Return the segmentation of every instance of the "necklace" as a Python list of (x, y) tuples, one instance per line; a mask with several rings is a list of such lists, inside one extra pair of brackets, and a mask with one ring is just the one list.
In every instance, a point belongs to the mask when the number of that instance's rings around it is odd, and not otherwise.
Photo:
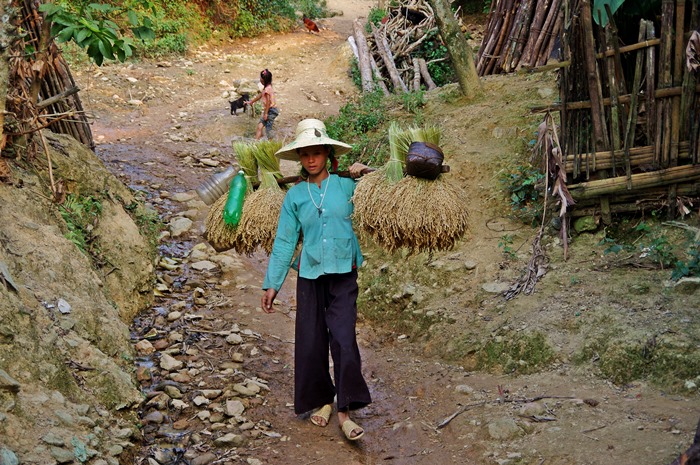
[(307, 180), (307, 188), (309, 195), (310, 198), (313, 204), (316, 208), (318, 212), (319, 217), (321, 216), (322, 212), (322, 206), (325, 199), (326, 193), (331, 180), (330, 175), (327, 179), (327, 183), (324, 190), (323, 194), (321, 196), (321, 200), (319, 204), (316, 204), (316, 203), (312, 195), (310, 190), (310, 186), (311, 182)]

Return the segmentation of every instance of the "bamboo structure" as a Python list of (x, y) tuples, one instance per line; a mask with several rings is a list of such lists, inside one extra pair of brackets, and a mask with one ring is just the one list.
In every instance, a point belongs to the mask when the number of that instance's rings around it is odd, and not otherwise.
[[(21, 132), (25, 134), (41, 128), (46, 127), (54, 132), (70, 135), (91, 149), (95, 148), (91, 130), (80, 100), (77, 87), (67, 63), (63, 57), (60, 50), (50, 36), (50, 24), (45, 22), (37, 7), (37, 3), (30, 0), (15, 0), (12, 5), (18, 10), (20, 26), (25, 33), (13, 44), (10, 61), (9, 89), (13, 91), (8, 95), (7, 110), (15, 116), (20, 124)], [(32, 49), (37, 51), (31, 54), (24, 53)]]
[[(477, 55), (477, 71), (480, 76), (517, 71), (553, 71), (559, 73), (560, 94), (558, 103), (531, 109), (535, 111), (559, 111), (559, 133), (568, 188), (576, 203), (570, 207), (570, 214), (578, 216), (584, 212), (600, 215), (604, 223), (611, 222), (611, 213), (634, 211), (642, 207), (634, 198), (647, 198), (647, 192), (653, 193), (654, 201), (646, 205), (664, 206), (672, 217), (685, 200), (700, 200), (700, 182), (696, 177), (700, 160), (700, 85), (697, 75), (700, 71), (690, 65), (692, 57), (685, 55), (691, 33), (700, 29), (699, 6), (696, 0), (662, 0), (657, 8), (636, 24), (629, 22), (624, 15), (625, 4), (613, 15), (606, 4), (607, 22), (604, 26), (590, 0), (491, 0), (484, 38)], [(686, 178), (677, 173), (692, 173)]]
[(512, 72), (521, 67), (530, 68), (545, 65), (556, 46), (562, 23), (561, 12), (562, 2), (568, 0), (492, 0), (483, 41), (476, 57), (476, 69), (479, 76)]
[[(700, 200), (700, 164), (699, 154), (700, 87), (696, 70), (686, 63), (686, 48), (692, 32), (700, 27), (698, 3), (692, 0), (663, 0), (659, 8), (635, 24), (619, 21), (622, 8), (614, 15), (607, 11), (609, 20), (604, 27), (599, 25), (590, 0), (562, 0), (558, 7), (556, 0), (493, 0), (488, 21), (490, 25), (499, 25), (500, 29), (487, 30), (479, 57), (478, 70), (480, 74), (512, 71), (518, 58), (518, 46), (513, 46), (513, 37), (521, 37), (524, 14), (535, 9), (530, 24), (530, 33), (517, 66), (530, 67), (546, 22), (541, 16), (556, 6), (563, 27), (558, 31), (561, 41), (561, 63), (545, 68), (559, 73), (560, 103), (531, 109), (535, 111), (560, 111), (559, 130), (568, 189), (575, 202), (567, 212), (573, 216), (591, 214), (600, 216), (605, 224), (611, 220), (611, 214), (637, 211), (647, 208), (665, 208), (670, 216), (690, 211), (686, 207)], [(621, 24), (625, 30), (626, 44), (622, 38)]]

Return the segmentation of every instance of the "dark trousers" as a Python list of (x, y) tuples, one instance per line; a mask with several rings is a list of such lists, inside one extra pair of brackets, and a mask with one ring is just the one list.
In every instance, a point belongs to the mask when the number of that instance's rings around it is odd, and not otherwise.
[[(295, 328), (295, 414), (301, 414), (333, 402), (336, 393), (338, 410), (342, 411), (358, 409), (372, 402), (369, 390), (361, 372), (361, 360), (355, 333), (357, 314), (356, 300), (358, 295), (357, 270), (348, 273), (342, 274), (324, 275), (312, 280), (299, 277), (297, 281), (297, 312)], [(333, 360), (335, 387), (329, 373), (329, 349)]]

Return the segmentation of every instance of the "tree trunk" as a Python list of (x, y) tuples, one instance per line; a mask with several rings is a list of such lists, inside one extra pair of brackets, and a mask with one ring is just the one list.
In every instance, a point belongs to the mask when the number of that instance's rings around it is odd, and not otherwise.
[(435, 83), (431, 77), (428, 70), (427, 65), (424, 59), (420, 57), (419, 63), (421, 75), (423, 79), (427, 84), (428, 90), (432, 90), (437, 87)]
[(473, 56), (473, 52), (467, 43), (466, 39), (462, 33), (460, 28), (452, 13), (449, 0), (428, 0), (434, 12), (437, 25), (450, 57), (452, 65), (457, 76), (462, 93), (469, 99), (474, 98), (480, 90), (480, 82), (476, 70)]
[(387, 71), (393, 84), (393, 89), (394, 93), (398, 93), (401, 91), (404, 93), (410, 92), (408, 88), (401, 78), (397, 68), (387, 40), (385, 32), (383, 28), (377, 29), (372, 23), (371, 27), (377, 50), (381, 57)]
[(369, 58), (369, 51), (367, 42), (364, 33), (363, 28), (358, 19), (353, 22), (353, 28), (354, 36), (359, 56), (358, 61), (362, 82), (363, 92), (370, 92), (374, 90), (374, 86), (372, 78), (372, 71)]

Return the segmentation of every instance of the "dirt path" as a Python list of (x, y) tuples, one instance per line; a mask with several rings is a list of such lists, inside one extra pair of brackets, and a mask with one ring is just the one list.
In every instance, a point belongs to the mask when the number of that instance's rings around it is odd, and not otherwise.
[[(235, 79), (256, 80), (261, 68), (271, 69), (282, 114), (277, 121), (279, 137), (288, 137), (300, 118), (333, 115), (356, 90), (349, 78), (346, 62), (349, 51), (345, 41), (354, 17), (364, 15), (374, 2), (366, 0), (328, 2), (331, 8), (343, 11), (345, 15), (321, 22), (325, 28), (318, 36), (301, 31), (201, 48), (187, 58), (167, 63), (144, 62), (129, 66), (111, 65), (97, 71), (77, 73), (85, 105), (97, 118), (93, 129), (100, 157), (133, 188), (142, 192), (167, 222), (187, 211), (196, 223), (188, 235), (163, 241), (162, 254), (185, 260), (184, 272), (170, 273), (169, 283), (187, 283), (204, 288), (208, 304), (196, 306), (184, 293), (158, 300), (152, 315), (144, 315), (135, 327), (168, 311), (180, 299), (201, 319), (199, 337), (187, 340), (198, 349), (188, 357), (199, 369), (190, 389), (225, 388), (230, 380), (206, 366), (220, 366), (231, 360), (231, 348), (206, 332), (238, 325), (261, 337), (249, 337), (237, 350), (244, 359), (231, 377), (256, 376), (269, 382), (270, 392), (247, 403), (246, 418), (269, 434), (249, 434), (249, 442), (221, 463), (243, 463), (250, 458), (273, 464), (353, 463), (432, 464), (438, 463), (559, 464), (662, 463), (687, 447), (697, 420), (698, 403), (679, 397), (666, 396), (640, 383), (620, 389), (564, 362), (553, 371), (528, 377), (495, 376), (472, 372), (425, 357), (415, 345), (361, 326), (359, 336), (365, 371), (375, 402), (356, 416), (369, 433), (358, 445), (345, 442), (335, 423), (322, 430), (293, 415), (292, 394), (294, 281), (291, 275), (279, 296), (276, 315), (264, 315), (259, 308), (260, 286), (267, 258), (263, 253), (243, 258), (231, 252), (204, 255), (222, 265), (223, 272), (197, 273), (188, 261), (193, 246), (204, 241), (199, 233), (207, 210), (201, 202), (172, 200), (175, 193), (189, 193), (205, 179), (232, 160), (231, 141), (252, 136), (257, 121), (246, 115), (230, 116), (224, 93)], [(487, 175), (487, 162), (499, 149), (467, 128), (447, 134), (449, 144), (467, 144), (479, 152), (460, 166), (467, 172)], [(188, 431), (201, 440), (185, 446), (203, 452), (218, 430), (191, 411), (169, 413), (173, 421), (182, 420), (176, 431)], [(485, 222), (492, 195), (476, 186), (474, 212), (479, 223)], [(141, 463), (154, 447), (168, 447), (162, 434), (146, 427), (143, 434), (151, 441), (136, 463)], [(475, 230), (473, 246), (498, 254), (494, 238)], [(467, 410), (440, 430), (437, 424), (462, 406)], [(208, 167), (201, 159), (220, 161), (219, 167)], [(537, 404), (520, 401), (544, 395)]]

